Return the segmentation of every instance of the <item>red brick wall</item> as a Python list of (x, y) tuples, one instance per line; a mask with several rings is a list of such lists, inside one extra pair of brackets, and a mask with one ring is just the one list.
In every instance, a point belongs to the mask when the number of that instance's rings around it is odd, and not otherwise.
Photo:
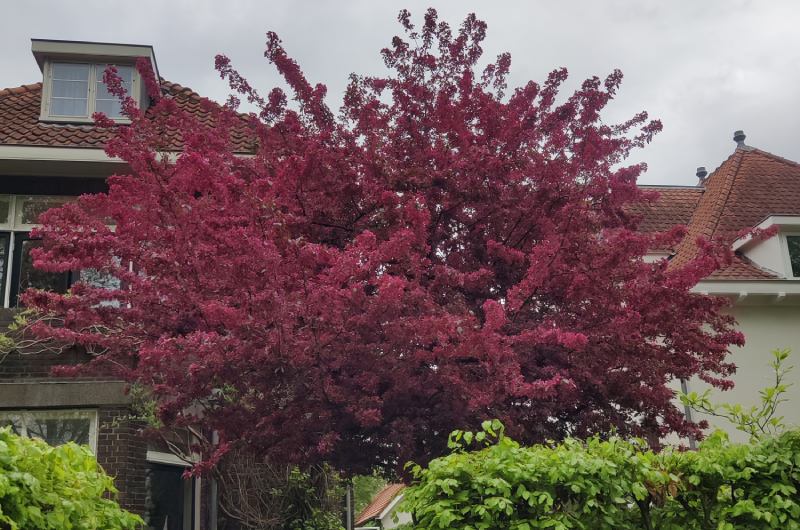
[(141, 425), (129, 419), (130, 410), (124, 407), (100, 408), (98, 414), (97, 457), (99, 463), (114, 480), (119, 493), (119, 502), (126, 509), (144, 515), (146, 508), (147, 488), (146, 483), (147, 461), (146, 463), (147, 443), (140, 433)]

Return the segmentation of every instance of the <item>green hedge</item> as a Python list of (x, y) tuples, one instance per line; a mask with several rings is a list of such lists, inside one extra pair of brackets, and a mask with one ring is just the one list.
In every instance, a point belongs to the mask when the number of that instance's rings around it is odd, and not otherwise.
[(19, 437), (11, 432), (9, 428), (2, 428), (0, 432), (0, 530), (44, 530), (99, 529), (108, 530), (140, 528), (143, 523), (139, 517), (121, 509), (112, 497), (116, 494), (112, 479), (106, 475), (93, 456), (87, 449), (72, 443), (53, 448), (41, 441)]
[[(749, 444), (732, 444), (723, 432), (714, 433), (695, 451), (666, 450), (658, 453), (651, 451), (644, 442), (615, 438), (605, 441), (596, 438), (583, 442), (571, 440), (549, 446), (523, 447), (502, 435), (502, 426), (497, 421), (484, 423), (484, 433), (455, 432), (451, 436), (451, 454), (433, 461), (425, 468), (411, 466), (415, 484), (406, 491), (406, 499), (401, 509), (414, 515), (417, 529), (623, 529), (656, 529), (663, 530), (800, 528), (800, 431), (790, 431)], [(474, 444), (486, 445), (490, 439), (492, 445), (474, 450)]]

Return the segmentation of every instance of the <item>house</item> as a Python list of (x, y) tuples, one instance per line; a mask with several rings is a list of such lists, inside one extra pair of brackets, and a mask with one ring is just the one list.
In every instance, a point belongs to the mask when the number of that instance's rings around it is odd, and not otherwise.
[[(117, 99), (108, 93), (100, 77), (109, 63), (115, 65), (129, 93), (145, 109), (149, 102), (139, 73), (133, 65), (140, 56), (148, 59), (156, 80), (160, 78), (154, 50), (151, 46), (32, 39), (32, 53), (43, 74), (37, 83), (0, 90), (0, 321), (7, 325), (13, 319), (19, 293), (31, 286), (64, 292), (81, 272), (66, 274), (46, 273), (33, 268), (30, 251), (40, 243), (28, 236), (40, 212), (85, 193), (106, 190), (106, 177), (125, 170), (124, 162), (110, 158), (102, 150), (111, 133), (94, 127), (91, 116), (97, 110), (125, 125)], [(54, 378), (49, 374), (52, 365), (78, 363), (85, 359), (79, 352), (68, 351), (61, 354), (10, 355), (0, 361), (0, 425), (11, 425), (21, 435), (36, 436), (55, 444), (71, 441), (89, 445), (106, 471), (115, 478), (122, 506), (143, 516), (151, 528), (173, 530), (216, 529), (212, 488), (198, 479), (183, 479), (186, 462), (139, 435), (139, 427), (131, 413), (123, 382), (100, 377)], [(198, 94), (179, 85), (161, 80), (161, 93), (202, 120), (205, 114)], [(172, 130), (164, 133), (173, 149), (180, 150), (180, 140)]]
[(394, 483), (386, 486), (374, 496), (370, 504), (366, 506), (356, 518), (355, 522), (356, 530), (385, 530), (392, 529), (411, 522), (411, 515), (398, 510), (398, 506), (403, 499), (403, 495), (404, 485)]
[[(800, 164), (746, 144), (746, 136), (741, 130), (734, 133), (735, 149), (710, 175), (703, 166), (697, 170), (698, 184), (694, 186), (645, 186), (661, 195), (654, 203), (636, 209), (643, 217), (640, 229), (650, 231), (663, 231), (679, 224), (688, 227), (688, 235), (673, 249), (654, 250), (649, 259), (670, 259), (676, 266), (685, 263), (697, 254), (696, 240), (700, 236), (729, 245), (734, 254), (732, 263), (701, 281), (695, 291), (729, 298), (730, 309), (746, 339), (745, 347), (733, 348), (730, 359), (738, 366), (733, 390), (714, 394), (716, 402), (740, 403), (747, 406), (760, 404), (758, 391), (774, 383), (770, 352), (777, 348), (790, 348), (800, 357), (800, 210)], [(767, 229), (772, 227), (777, 232), (767, 239), (740, 237), (742, 233), (755, 228)], [(781, 412), (788, 424), (800, 425), (800, 407), (788, 406)], [(707, 418), (712, 425), (730, 430), (733, 439), (743, 441), (747, 436), (734, 430), (724, 421)], [(800, 403), (800, 384), (795, 384), (788, 391), (787, 397), (790, 403)], [(701, 392), (709, 387), (698, 380), (686, 382), (688, 390)], [(795, 383), (800, 379), (800, 371), (792, 374)]]

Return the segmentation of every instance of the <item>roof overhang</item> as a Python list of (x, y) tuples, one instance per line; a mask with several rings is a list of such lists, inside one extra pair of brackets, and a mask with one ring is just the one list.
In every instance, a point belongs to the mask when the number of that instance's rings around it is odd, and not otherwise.
[(722, 296), (733, 299), (734, 305), (751, 304), (788, 303), (795, 305), (800, 303), (800, 280), (702, 280), (691, 290), (706, 295)]
[(128, 167), (122, 160), (108, 156), (103, 149), (88, 148), (31, 146), (0, 145), (0, 175), (27, 176), (80, 177), (107, 177)]
[(32, 47), (32, 52), (42, 72), (47, 58), (60, 58), (74, 60), (88, 60), (100, 62), (113, 62), (129, 58), (132, 63), (136, 58), (143, 57), (148, 58), (151, 62), (156, 79), (160, 78), (154, 50), (151, 45), (126, 44), (62, 40), (39, 39), (31, 39)]

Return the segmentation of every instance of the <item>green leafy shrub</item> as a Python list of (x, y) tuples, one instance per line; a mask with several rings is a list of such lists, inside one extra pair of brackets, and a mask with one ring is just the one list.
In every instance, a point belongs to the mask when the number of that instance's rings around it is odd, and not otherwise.
[(9, 428), (1, 428), (0, 433), (0, 530), (29, 530), (50, 529), (54, 530), (87, 529), (110, 530), (139, 528), (143, 523), (138, 516), (122, 510), (113, 498), (116, 493), (112, 480), (97, 463), (94, 457), (87, 449), (72, 443), (56, 447), (52, 447), (41, 441), (19, 437), (11, 432)]
[(776, 437), (767, 437), (749, 444), (731, 444), (724, 433), (716, 432), (700, 445), (697, 451), (685, 452), (675, 449), (654, 452), (642, 441), (613, 438), (606, 440), (595, 438), (585, 441), (569, 440), (558, 444), (523, 447), (503, 435), (503, 425), (495, 421), (484, 423), (482, 432), (474, 433), (455, 431), (450, 438), (451, 454), (432, 461), (427, 468), (410, 466), (416, 483), (406, 491), (402, 510), (413, 513), (416, 529), (593, 529), (658, 529), (663, 530), (800, 528), (800, 431), (788, 431)]

